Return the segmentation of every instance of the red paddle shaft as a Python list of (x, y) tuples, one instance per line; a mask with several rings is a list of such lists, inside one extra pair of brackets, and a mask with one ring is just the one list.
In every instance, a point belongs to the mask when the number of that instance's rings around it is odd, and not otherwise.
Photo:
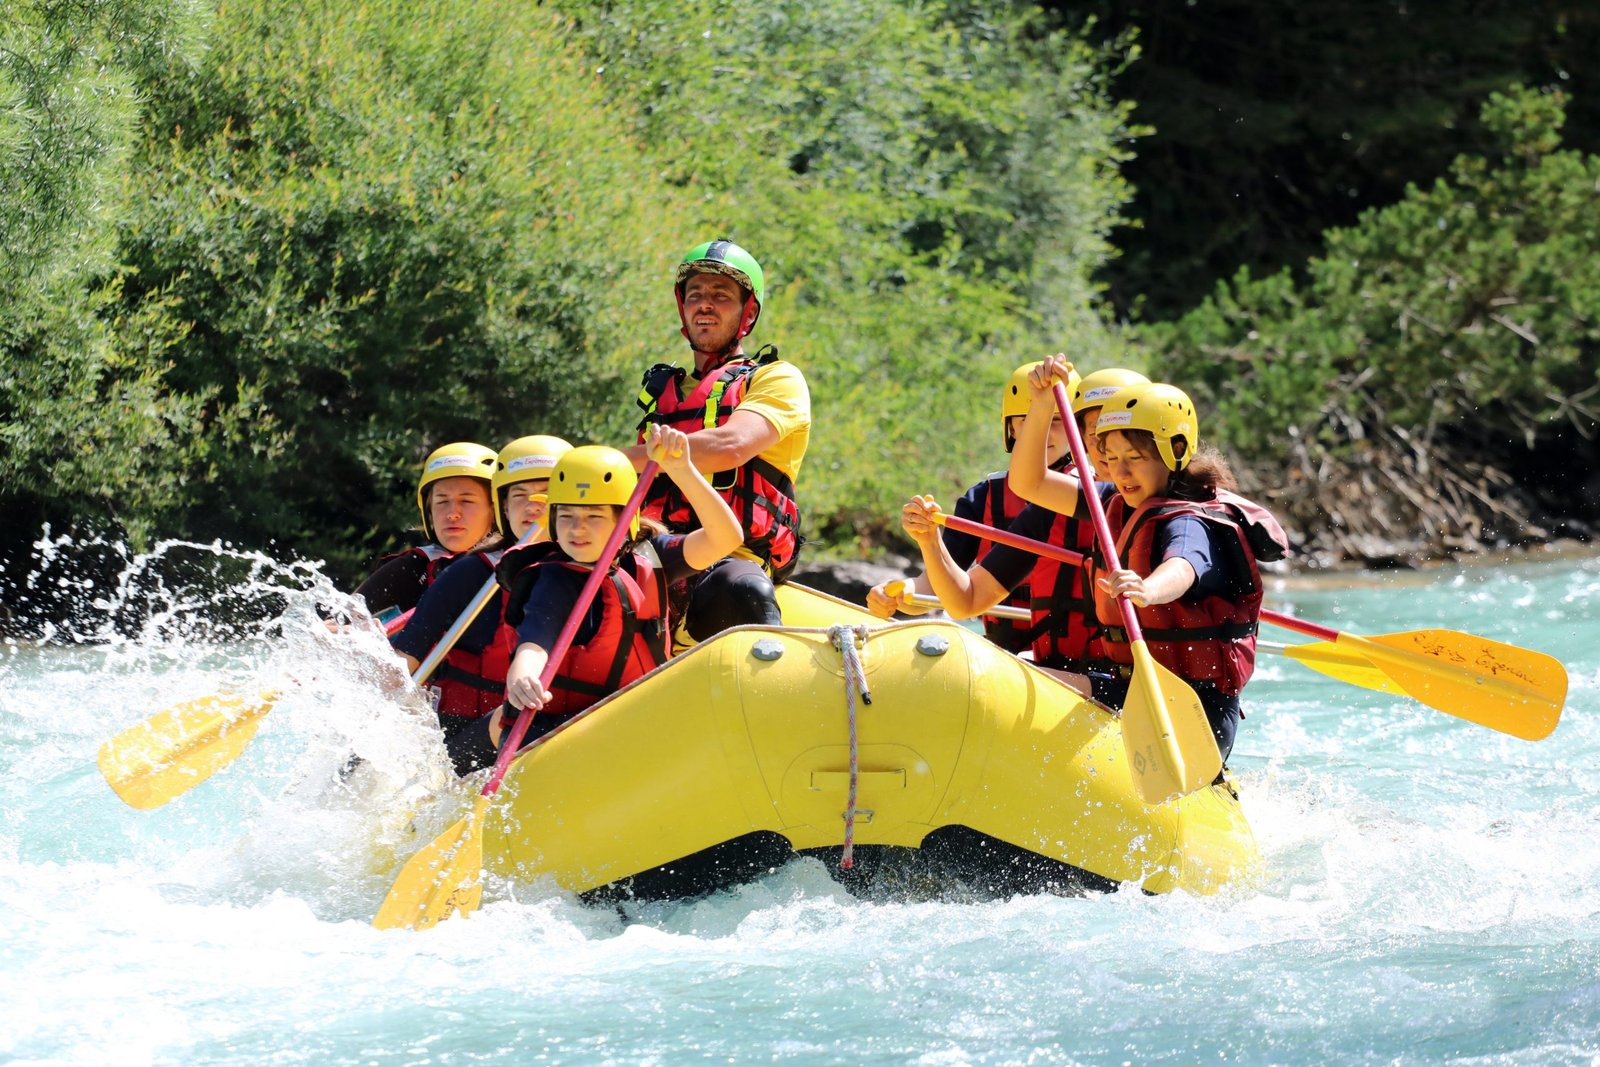
[[(1101, 501), (1095, 487), (1092, 466), (1089, 461), (1082, 437), (1076, 426), (1064, 385), (1058, 382), (1052, 387), (1055, 402), (1066, 430), (1080, 486), (1079, 492), (1088, 508), (1100, 548), (1112, 570), (1122, 569)], [(1117, 599), (1130, 644), (1142, 642), (1143, 638), (1133, 606), (1125, 595)]]
[[(938, 521), (952, 529), (1073, 565), (1083, 565), (1087, 558), (1080, 553), (953, 515), (942, 515)], [(1334, 629), (1263, 608), (1259, 615), (1264, 621), (1326, 641), (1336, 641), (1341, 633)]]
[[(618, 520), (582, 588), (574, 607), (547, 658), (547, 662), (540, 676), (540, 687), (547, 690), (570, 647), (601, 582), (606, 576), (658, 468), (656, 461), (649, 461), (642, 471), (635, 489), (619, 516)], [(491, 796), (497, 791), (533, 720), (534, 708), (528, 707), (521, 710), (509, 735), (504, 738), (491, 775), (480, 795)]]

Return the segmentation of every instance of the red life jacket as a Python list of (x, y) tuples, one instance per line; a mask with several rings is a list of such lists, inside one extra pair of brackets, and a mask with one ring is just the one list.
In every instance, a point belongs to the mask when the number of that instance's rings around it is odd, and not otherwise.
[[(759, 557), (776, 584), (784, 581), (797, 564), (801, 538), (801, 515), (791, 478), (758, 455), (739, 467), (712, 475), (710, 481), (739, 519), (745, 533), (744, 545)], [(777, 350), (769, 347), (756, 357), (741, 355), (706, 372), (686, 397), (682, 392), (685, 369), (659, 363), (646, 372), (638, 402), (645, 414), (638, 427), (641, 443), (648, 423), (659, 423), (688, 433), (723, 425), (739, 405), (754, 371), (777, 360)], [(662, 523), (672, 532), (689, 532), (700, 525), (681, 490), (668, 478), (657, 478), (648, 493), (641, 513)]]
[(1101, 627), (1098, 617), (1091, 562), (1095, 557), (1096, 548), (1093, 524), (1055, 513), (1046, 541), (1053, 545), (1077, 551), (1085, 557), (1084, 565), (1067, 564), (1041, 555), (1036, 563), (1027, 582), (1032, 623), (1028, 631), (1035, 662), (1046, 666), (1081, 671), (1088, 661), (1105, 659), (1100, 641)]
[(430, 543), (426, 545), (406, 549), (378, 557), (380, 565), (389, 561), (411, 555), (416, 555), (424, 561), (424, 576), (422, 588), (426, 589), (446, 566), (455, 559), (457, 554), (453, 553), (439, 545)]
[[(982, 520), (990, 526), (1005, 529), (1021, 512), (1027, 504), (1009, 488), (1006, 470), (987, 475)], [(996, 645), (1013, 653), (1019, 653), (1029, 648), (1033, 638), (1033, 628), (1030, 622), (999, 618), (989, 615), (982, 615), (985, 637)], [(1027, 609), (1030, 605), (1030, 578), (1010, 591), (1001, 604)], [(993, 546), (993, 542), (980, 538), (974, 564), (981, 563)]]
[[(467, 651), (457, 642), (433, 674), (431, 684), (440, 692), (436, 710), (441, 715), (475, 718), (491, 713), (504, 702), (506, 678), (518, 640), (516, 630), (504, 622), (507, 593), (503, 588), (483, 608), (483, 612), (492, 612), (499, 621), (493, 640), (479, 652)], [(475, 553), (493, 575), (503, 553), (499, 552)]]
[[(539, 713), (565, 716), (580, 711), (653, 669), (668, 659), (668, 605), (664, 576), (639, 553), (630, 553), (617, 564), (596, 592), (602, 616), (595, 634), (586, 644), (571, 646), (549, 688), (554, 698)], [(507, 551), (496, 571), (503, 588), (510, 590), (505, 620), (513, 627), (521, 622), (529, 593), (540, 567), (563, 566), (587, 575), (589, 570), (570, 560), (553, 541)]]
[[(1223, 489), (1212, 500), (1195, 502), (1163, 498), (1149, 498), (1130, 515), (1120, 495), (1107, 508), (1108, 523), (1118, 532), (1118, 554), (1124, 567), (1147, 576), (1160, 561), (1152, 559), (1155, 532), (1160, 521), (1188, 514), (1231, 534), (1223, 542), (1233, 548), (1227, 566), (1248, 576), (1249, 590), (1230, 599), (1212, 595), (1194, 602), (1185, 599), (1136, 609), (1145, 640), (1153, 658), (1186, 681), (1212, 680), (1226, 695), (1238, 694), (1253, 673), (1257, 628), (1263, 592), (1257, 561), (1281, 559), (1288, 550), (1287, 538), (1278, 522), (1264, 507)], [(1132, 651), (1116, 599), (1095, 586), (1095, 603), (1103, 628), (1101, 641), (1105, 657), (1116, 663), (1132, 664)]]
[[(598, 630), (586, 644), (571, 646), (549, 688), (554, 698), (540, 713), (564, 715), (581, 711), (664, 663), (669, 656), (666, 588), (662, 575), (647, 561), (635, 552), (611, 571), (596, 593), (602, 610)], [(570, 562), (549, 562), (540, 566), (561, 566), (587, 573), (587, 569)]]

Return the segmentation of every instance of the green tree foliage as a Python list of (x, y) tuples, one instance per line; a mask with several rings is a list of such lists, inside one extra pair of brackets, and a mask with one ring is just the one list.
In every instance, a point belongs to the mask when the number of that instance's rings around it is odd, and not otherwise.
[(1105, 237), (1128, 194), (1116, 170), (1128, 134), (1124, 110), (1107, 100), (1106, 81), (1117, 60), (1066, 34), (1045, 32), (1030, 5), (884, 4), (860, 0), (781, 0), (737, 13), (707, 0), (568, 3), (613, 98), (630, 105), (641, 141), (663, 160), (665, 181), (704, 203), (704, 217), (758, 254), (775, 292), (753, 340), (773, 342), (809, 376), (817, 428), (800, 484), (814, 533), (838, 547), (894, 529), (898, 505), (913, 490), (949, 495), (1001, 461), (997, 393), (1015, 364), (1063, 346), (1091, 364), (1110, 358), (1115, 345), (1097, 315), (1091, 275), (1112, 253)]
[(181, 447), (190, 405), (165, 391), (162, 378), (174, 332), (157, 307), (123, 308), (117, 284), (104, 280), (113, 262), (112, 225), (123, 206), (116, 180), (138, 136), (138, 87), (186, 67), (196, 56), (206, 21), (199, 3), (149, 0), (96, 4), (19, 0), (8, 5), (0, 36), (0, 367), (0, 505), (13, 515), (114, 515), (138, 533), (173, 495), (173, 478), (161, 451)]
[(1136, 103), (1135, 119), (1153, 129), (1124, 172), (1139, 192), (1128, 211), (1141, 225), (1114, 235), (1125, 254), (1105, 272), (1116, 306), (1154, 318), (1178, 315), (1205, 297), (1215, 281), (1246, 265), (1258, 276), (1285, 266), (1295, 268), (1320, 251), (1323, 230), (1352, 225), (1362, 211), (1398, 201), (1408, 183), (1431, 183), (1458, 154), (1484, 152), (1487, 142), (1476, 115), (1486, 95), (1515, 83), (1560, 85), (1569, 92), (1569, 144), (1586, 152), (1600, 149), (1600, 6), (1561, 0), (1478, 0), (1444, 5), (1387, 0), (1326, 0), (1317, 4), (1263, 3), (1253, 0), (1046, 0), (1070, 24), (1092, 17), (1106, 33), (1137, 29), (1139, 56), (1116, 81), (1116, 96)]
[(559, 4), (555, 11), (514, 0), (334, 0), (311, 9), (264, 0), (230, 0), (219, 9), (205, 63), (150, 88), (148, 131), (123, 188), (116, 312), (141, 323), (173, 361), (164, 386), (200, 408), (193, 463), (182, 471), (186, 532), (283, 543), (355, 571), (413, 520), (412, 484), (425, 452), (452, 438), (500, 442), (531, 431), (621, 443), (632, 436), (639, 376), (654, 361), (688, 359), (671, 298), (672, 267), (683, 249), (721, 232), (743, 241), (765, 263), (773, 288), (754, 344), (775, 340), (809, 375), (817, 426), (800, 485), (812, 532), (843, 547), (886, 528), (910, 491), (955, 491), (998, 461), (997, 392), (1012, 366), (1051, 343), (1094, 354), (1114, 346), (1095, 314), (1091, 274), (1110, 253), (1105, 236), (1126, 193), (1115, 171), (1127, 129), (1103, 87), (1114, 57), (1038, 27), (1022, 8), (784, 2), (732, 21), (712, 3)]
[(1313, 544), (1361, 557), (1387, 554), (1383, 539), (1429, 552), (1545, 537), (1559, 517), (1594, 513), (1600, 425), (1600, 279), (1592, 266), (1600, 235), (1594, 192), (1600, 185), (1600, 157), (1560, 148), (1564, 98), (1558, 93), (1518, 90), (1489, 97), (1481, 121), (1500, 141), (1493, 156), (1463, 156), (1431, 188), (1411, 188), (1399, 203), (1364, 214), (1356, 226), (1328, 233), (1325, 254), (1309, 262), (1305, 285), (1285, 271), (1257, 280), (1244, 270), (1184, 319), (1142, 331), (1162, 374), (1194, 388), (1220, 439), (1248, 461)]
[(124, 300), (135, 309), (157, 300), (186, 330), (167, 381), (179, 394), (204, 400), (201, 466), (189, 488), (189, 529), (259, 541), (269, 538), (334, 560), (348, 576), (417, 521), (413, 496), (418, 463), (429, 450), (452, 439), (480, 440), (493, 447), (527, 432), (557, 432), (581, 439), (618, 429), (617, 401), (636, 392), (637, 370), (669, 335), (660, 292), (639, 283), (660, 276), (680, 241), (673, 222), (686, 205), (659, 181), (556, 18), (519, 0), (340, 0), (311, 7), (245, 0), (221, 7), (207, 63), (191, 76), (160, 87), (151, 102), (150, 137), (128, 179), (129, 212), (121, 221)]

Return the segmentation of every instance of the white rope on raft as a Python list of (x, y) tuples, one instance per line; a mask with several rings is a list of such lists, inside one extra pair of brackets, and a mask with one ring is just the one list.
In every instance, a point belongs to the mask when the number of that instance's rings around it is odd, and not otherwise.
[(845, 822), (841, 869), (853, 868), (853, 849), (859, 778), (859, 758), (857, 704), (858, 693), (863, 704), (871, 705), (872, 700), (858, 648), (864, 648), (867, 637), (867, 626), (834, 625), (828, 631), (831, 642), (840, 651), (843, 664), (846, 692), (849, 738), (849, 769), (847, 802), (844, 814)]

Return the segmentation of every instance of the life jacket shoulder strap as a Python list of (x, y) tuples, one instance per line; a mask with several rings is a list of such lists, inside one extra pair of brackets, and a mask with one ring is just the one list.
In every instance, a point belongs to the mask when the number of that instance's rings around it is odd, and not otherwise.
[(452, 558), (453, 553), (439, 545), (430, 543), (426, 545), (410, 547), (399, 551), (379, 556), (380, 563), (411, 556), (417, 556), (430, 565), (435, 564), (439, 561)]
[(1220, 490), (1217, 495), (1218, 502), (1228, 507), (1235, 513), (1240, 527), (1258, 561), (1274, 562), (1285, 558), (1291, 550), (1287, 534), (1270, 510), (1256, 502), (1228, 490)]
[(504, 619), (507, 624), (514, 627), (521, 623), (524, 613), (524, 607), (531, 587), (537, 576), (537, 565), (566, 558), (554, 541), (516, 547), (504, 551), (495, 567), (496, 579), (507, 593)]
[[(691, 406), (702, 410), (703, 426), (707, 428), (720, 424), (718, 415), (735, 407), (742, 383), (758, 369), (779, 361), (776, 345), (767, 345), (753, 355), (741, 355), (712, 368), (699, 378), (696, 386), (687, 397), (682, 393), (687, 369), (674, 364), (658, 363), (645, 372), (636, 404), (645, 413), (636, 427), (639, 433), (651, 422), (664, 421), (664, 413), (660, 411), (662, 399), (670, 386), (677, 394), (676, 400), (667, 406), (675, 413)], [(729, 390), (735, 390), (735, 400), (725, 404), (724, 399)]]

